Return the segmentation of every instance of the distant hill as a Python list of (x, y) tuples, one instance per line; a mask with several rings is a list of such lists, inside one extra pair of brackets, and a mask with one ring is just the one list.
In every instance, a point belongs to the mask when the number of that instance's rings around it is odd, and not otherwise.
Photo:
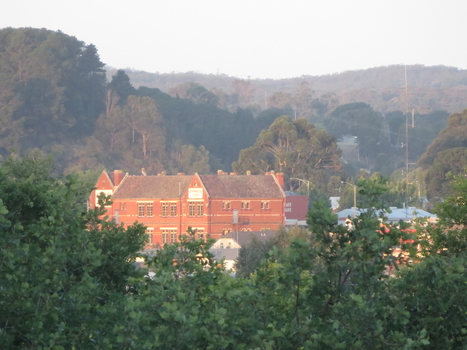
[[(249, 81), (255, 90), (254, 102), (262, 109), (269, 108), (267, 98), (277, 92), (295, 93), (300, 83), (306, 81), (314, 92), (315, 99), (331, 94), (337, 99), (339, 105), (355, 102), (364, 102), (370, 105), (376, 110), (383, 113), (399, 110), (404, 111), (406, 107), (405, 88), (405, 66), (397, 65), (320, 76), (304, 76), (295, 78), (275, 80), (271, 79), (255, 79)], [(450, 113), (462, 110), (467, 107), (467, 70), (460, 70), (456, 68), (443, 66), (436, 66), (428, 67), (420, 65), (407, 66), (408, 96), (408, 104), (409, 110), (414, 109), (416, 113), (429, 113), (436, 110), (444, 110)], [(201, 74), (194, 72), (166, 74), (152, 73), (140, 71), (125, 70), (135, 88), (140, 86), (153, 87), (166, 92), (175, 87), (188, 82), (193, 82), (201, 85), (207, 89), (220, 89), (230, 95), (233, 91), (233, 82), (238, 79), (227, 75)], [(116, 69), (107, 67), (108, 79), (116, 73)]]

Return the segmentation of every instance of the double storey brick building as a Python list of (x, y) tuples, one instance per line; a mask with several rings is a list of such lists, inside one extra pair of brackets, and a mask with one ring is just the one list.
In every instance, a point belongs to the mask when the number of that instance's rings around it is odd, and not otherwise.
[(171, 176), (161, 175), (155, 176), (129, 175), (117, 170), (112, 173), (103, 171), (96, 184), (96, 189), (91, 193), (90, 200), (91, 207), (97, 206), (97, 195), (102, 192), (112, 196), (112, 205), (107, 208), (107, 214), (116, 221), (129, 225), (137, 221), (145, 225), (150, 236), (149, 246), (157, 247), (167, 243), (177, 241), (180, 234), (185, 233), (188, 227), (196, 229), (199, 237), (209, 236), (217, 239), (228, 232), (243, 231), (263, 231), (276, 230), (286, 221), (284, 212), (286, 197), (283, 188), (283, 174), (266, 173), (265, 175), (238, 175), (219, 171), (217, 175), (189, 175), (180, 174)]

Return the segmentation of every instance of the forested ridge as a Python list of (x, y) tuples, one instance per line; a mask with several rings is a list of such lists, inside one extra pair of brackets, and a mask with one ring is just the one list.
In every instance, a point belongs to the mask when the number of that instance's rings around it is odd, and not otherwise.
[[(398, 192), (412, 192), (410, 201), (414, 203), (426, 194), (436, 200), (445, 192), (439, 183), (446, 183), (448, 169), (437, 166), (437, 182), (425, 182), (431, 164), (425, 163), (420, 169), (415, 165), (447, 123), (449, 112), (462, 111), (467, 104), (465, 72), (453, 68), (408, 66), (408, 94), (406, 99), (404, 81), (404, 66), (392, 66), (319, 77), (304, 77), (281, 80), (253, 80), (193, 73), (175, 74), (161, 74), (105, 69), (105, 64), (99, 60), (98, 48), (65, 34), (44, 29), (23, 28), (19, 29), (6, 28), (0, 31), (0, 155), (5, 158), (13, 152), (21, 156), (38, 151), (55, 155), (58, 174), (76, 172), (84, 174), (91, 179), (104, 168), (139, 173), (143, 167), (148, 174), (203, 173), (212, 173), (218, 170), (257, 173), (273, 170), (285, 172), (287, 189), (298, 190), (303, 184), (288, 179), (299, 178), (312, 182), (313, 197), (337, 195), (343, 189), (339, 181), (380, 173), (390, 177)], [(410, 183), (403, 170), (409, 163)], [(401, 181), (405, 178), (406, 186), (413, 185), (411, 190), (404, 189)], [(394, 205), (401, 205), (404, 201), (400, 195)]]
[[(320, 76), (303, 76), (294, 78), (274, 80), (270, 79), (247, 79), (254, 87), (254, 101), (263, 108), (267, 108), (270, 104), (266, 97), (278, 92), (293, 93), (301, 82), (307, 82), (317, 98), (331, 93), (337, 100), (339, 104), (358, 102), (364, 102), (370, 105), (379, 112), (386, 113), (396, 110), (404, 111), (406, 107), (405, 90), (405, 68), (407, 72), (407, 82), (409, 102), (409, 107), (422, 114), (438, 110), (444, 110), (450, 113), (463, 110), (467, 100), (467, 71), (445, 66), (393, 65), (394, 66), (377, 67), (356, 71), (352, 71)], [(193, 82), (210, 89), (220, 89), (230, 94), (235, 90), (231, 82), (241, 79), (225, 75), (203, 74), (194, 72), (180, 73), (155, 73), (125, 69), (135, 87), (142, 86), (160, 88), (163, 92), (185, 83)], [(118, 70), (107, 66), (107, 75), (109, 78)]]

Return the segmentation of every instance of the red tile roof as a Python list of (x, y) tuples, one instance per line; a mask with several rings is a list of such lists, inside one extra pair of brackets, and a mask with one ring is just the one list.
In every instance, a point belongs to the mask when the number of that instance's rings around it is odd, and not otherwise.
[(272, 175), (199, 175), (205, 187), (211, 198), (215, 199), (232, 198), (282, 198), (286, 195), (278, 185)]
[(152, 199), (156, 198), (161, 199), (169, 199), (178, 198), (180, 193), (183, 195), (187, 189), (190, 182), (193, 176), (185, 176), (181, 175), (173, 176), (139, 176), (127, 176), (122, 182), (111, 198), (116, 199)]
[[(284, 192), (271, 175), (200, 175), (200, 178), (210, 197), (214, 199), (241, 198), (261, 198), (268, 199), (285, 197)], [(138, 175), (125, 177), (113, 195), (112, 199), (152, 199), (156, 198), (161, 199), (178, 198), (180, 193), (184, 196), (191, 181), (195, 175), (157, 176), (144, 176)]]

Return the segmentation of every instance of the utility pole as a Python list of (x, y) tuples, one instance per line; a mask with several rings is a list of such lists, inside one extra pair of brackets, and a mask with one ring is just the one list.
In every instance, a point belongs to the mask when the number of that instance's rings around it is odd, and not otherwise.
[(309, 200), (310, 192), (310, 181), (297, 178), (290, 178), (291, 180), (295, 180), (305, 183), (307, 186), (307, 194)]
[(406, 141), (405, 139), (405, 146), (406, 166), (406, 197), (408, 197), (408, 193), (409, 173), (409, 167), (408, 146), (408, 94), (407, 73), (407, 66), (405, 66), (405, 98), (406, 105), (405, 112), (406, 119), (405, 124)]

